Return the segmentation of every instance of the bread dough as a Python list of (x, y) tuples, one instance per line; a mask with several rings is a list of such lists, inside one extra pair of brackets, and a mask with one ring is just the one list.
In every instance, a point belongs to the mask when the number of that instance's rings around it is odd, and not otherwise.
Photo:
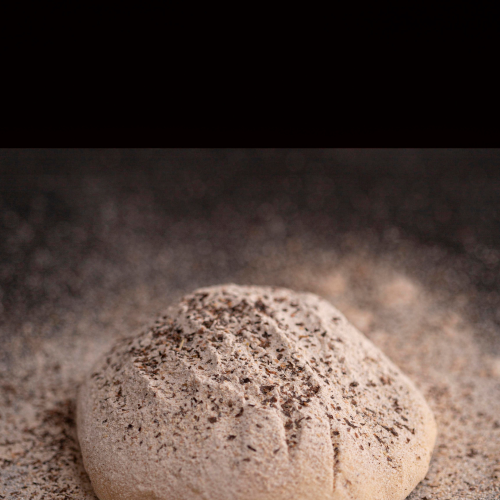
[(437, 428), (431, 411), (417, 388), (386, 356), (348, 322), (338, 310), (318, 296), (279, 288), (227, 285), (200, 289), (180, 300), (148, 330), (132, 338), (121, 340), (97, 364), (83, 383), (78, 397), (77, 426), (85, 467), (100, 500), (397, 500), (405, 498), (427, 473)]

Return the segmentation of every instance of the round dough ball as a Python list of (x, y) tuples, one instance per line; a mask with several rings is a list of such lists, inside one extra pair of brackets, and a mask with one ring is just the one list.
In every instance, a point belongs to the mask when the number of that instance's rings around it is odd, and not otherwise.
[(277, 288), (227, 285), (199, 289), (168, 310), (150, 329), (133, 338), (124, 339), (100, 359), (79, 390), (77, 418), (78, 433), (85, 467), (100, 500), (397, 500), (405, 498), (427, 472), (437, 430), (432, 413), (416, 386), (377, 348), (355, 329), (337, 309), (316, 295)]

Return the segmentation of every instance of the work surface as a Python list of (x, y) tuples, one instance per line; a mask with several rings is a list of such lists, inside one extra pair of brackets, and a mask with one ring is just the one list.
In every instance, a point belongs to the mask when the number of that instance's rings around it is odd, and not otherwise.
[(274, 285), (315, 292), (333, 303), (416, 383), (433, 409), (438, 424), (438, 437), (429, 473), (409, 499), (467, 499), (498, 500), (500, 496), (500, 344), (499, 285), (500, 247), (498, 229), (500, 176), (491, 168), (500, 157), (497, 152), (333, 151), (88, 151), (3, 151), (0, 156), (0, 444), (0, 499), (96, 499), (81, 461), (74, 420), (77, 386), (96, 358), (118, 338), (132, 334), (152, 322), (173, 300), (200, 286), (224, 283)]

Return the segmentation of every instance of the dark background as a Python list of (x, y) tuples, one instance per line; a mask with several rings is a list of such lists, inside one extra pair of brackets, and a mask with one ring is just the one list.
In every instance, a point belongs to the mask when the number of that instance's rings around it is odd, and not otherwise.
[[(220, 281), (246, 263), (249, 255), (265, 252), (266, 244), (281, 245), (298, 237), (307, 246), (343, 246), (346, 233), (365, 234), (370, 244), (386, 248), (401, 239), (435, 250), (433, 259), (452, 262), (460, 276), (455, 286), (466, 286), (480, 293), (484, 311), (495, 321), (499, 286), (500, 246), (500, 149), (104, 149), (8, 149), (0, 151), (0, 306), (3, 316), (22, 316), (28, 311), (52, 302), (80, 297), (86, 288), (108, 286), (99, 282), (99, 273), (74, 279), (86, 263), (96, 258), (116, 264), (122, 257), (127, 238), (152, 242), (151, 248), (166, 244), (198, 248), (202, 268), (216, 270)], [(133, 281), (133, 270), (127, 278)]]

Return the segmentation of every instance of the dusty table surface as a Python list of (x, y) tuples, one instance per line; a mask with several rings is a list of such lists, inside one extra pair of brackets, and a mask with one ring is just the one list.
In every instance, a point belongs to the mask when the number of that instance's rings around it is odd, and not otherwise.
[[(500, 246), (495, 232), (500, 178), (487, 167), (497, 159), (494, 152), (443, 152), (221, 151), (147, 151), (2, 152), (0, 166), (0, 283), (0, 499), (96, 499), (81, 460), (74, 421), (75, 399), (80, 381), (95, 359), (119, 337), (128, 336), (150, 323), (175, 299), (199, 286), (226, 283), (273, 285), (315, 292), (331, 301), (418, 385), (435, 413), (439, 433), (429, 473), (408, 498), (413, 499), (500, 499), (500, 331), (498, 309)], [(483, 171), (473, 174), (468, 165), (480, 158)], [(437, 176), (421, 165), (441, 166)]]

